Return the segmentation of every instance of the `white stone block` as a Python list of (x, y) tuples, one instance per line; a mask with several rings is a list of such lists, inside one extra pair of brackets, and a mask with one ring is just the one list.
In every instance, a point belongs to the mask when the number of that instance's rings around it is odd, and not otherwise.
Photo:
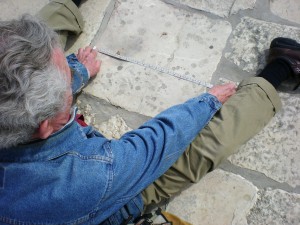
[(251, 183), (240, 176), (220, 170), (215, 170), (207, 175), (198, 183), (191, 186), (191, 187), (184, 191), (169, 204), (167, 208), (168, 212), (172, 213), (189, 222), (196, 225), (200, 224), (211, 225), (247, 225), (246, 217), (250, 210), (256, 202), (257, 194), (258, 189)]
[[(128, 1), (117, 3), (107, 28), (99, 41), (95, 41), (97, 47), (108, 49), (114, 52), (152, 64), (156, 64), (202, 81), (209, 82), (219, 62), (228, 37), (231, 31), (231, 25), (225, 21), (210, 19), (204, 16), (181, 10), (157, 0), (149, 1)], [(205, 91), (204, 87), (182, 80), (133, 64), (103, 56), (102, 70), (98, 76), (85, 90), (88, 93), (108, 101), (123, 108), (149, 116), (153, 116), (172, 105), (180, 103)]]

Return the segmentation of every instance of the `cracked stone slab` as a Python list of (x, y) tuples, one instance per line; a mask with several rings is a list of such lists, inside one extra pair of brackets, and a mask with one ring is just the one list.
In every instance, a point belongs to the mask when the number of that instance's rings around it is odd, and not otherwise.
[(124, 134), (132, 129), (129, 127), (127, 125), (123, 118), (118, 115), (114, 116), (112, 116), (108, 121), (101, 124), (100, 123), (99, 130), (106, 138), (111, 139), (118, 139)]
[(288, 20), (300, 24), (300, 1), (296, 0), (272, 0), (274, 1), (270, 1), (270, 6), (271, 12), (280, 17)]
[(97, 130), (105, 137), (109, 139), (118, 139), (124, 134), (132, 129), (127, 125), (125, 121), (121, 116), (117, 114), (113, 116), (111, 116), (108, 120), (104, 121), (101, 121), (97, 120), (97, 113), (95, 109), (94, 104), (91, 104), (91, 102), (82, 102), (81, 100), (77, 100), (78, 109), (78, 113), (84, 115), (84, 121), (88, 124), (92, 126)]
[(258, 199), (255, 205), (251, 210), (249, 215), (247, 217), (248, 225), (266, 224), (281, 225), (283, 224), (296, 225), (300, 224), (300, 194), (289, 193), (282, 190), (276, 190), (268, 189), (266, 190), (260, 190), (258, 193)]
[(30, 4), (28, 4), (28, 0), (2, 0), (1, 3), (1, 9), (0, 20), (8, 20), (15, 19), (22, 15), (22, 14), (27, 13), (33, 15), (34, 15), (44, 6), (50, 1), (46, 0), (34, 0), (30, 1)]
[(259, 20), (248, 17), (244, 17), (232, 33), (233, 37), (229, 41), (230, 45), (230, 49), (225, 53), (225, 57), (241, 68), (243, 70), (248, 72), (255, 73), (257, 69), (262, 69), (266, 62), (266, 51), (269, 47), (272, 40), (273, 39), (280, 36), (283, 37), (288, 37), (300, 41), (300, 29), (296, 27), (287, 26)]
[[(135, 129), (141, 126), (145, 122), (151, 118), (139, 114), (127, 111), (119, 107), (114, 106), (105, 101), (89, 95), (82, 93), (76, 100), (76, 104), (78, 108), (78, 113), (83, 114), (85, 120), (87, 124), (91, 125), (100, 131), (104, 133), (104, 137), (106, 135), (106, 131), (103, 128), (103, 124), (107, 124), (111, 120), (115, 120), (111, 118), (114, 116), (116, 121), (124, 120), (126, 125), (131, 128)], [(127, 130), (122, 128), (118, 128), (118, 130)], [(112, 128), (107, 127), (106, 129), (110, 130)], [(108, 138), (112, 138), (112, 136), (107, 136)], [(116, 133), (115, 131), (110, 133)], [(121, 121), (119, 124), (122, 125)]]
[(299, 162), (300, 156), (300, 116), (299, 112), (300, 108), (300, 101), (299, 94), (297, 95), (282, 93), (280, 95), (283, 104), (283, 108), (262, 131), (241, 148), (238, 153), (237, 153), (228, 158), (233, 164), (263, 173), (267, 176), (279, 182), (285, 182), (293, 187), (300, 186), (300, 166)]
[(211, 13), (221, 17), (227, 17), (232, 14), (236, 14), (237, 12), (241, 10), (250, 9), (254, 8), (256, 0), (229, 0), (225, 1), (221, 0), (174, 0), (195, 9)]
[[(167, 68), (208, 83), (220, 60), (224, 46), (231, 31), (231, 26), (227, 21), (209, 19), (205, 16), (191, 13), (156, 0), (150, 1), (139, 1), (126, 0), (117, 3), (106, 29), (100, 39), (95, 41), (97, 46), (145, 62)], [(172, 105), (180, 103), (205, 91), (205, 88), (195, 84), (133, 64), (111, 58), (103, 55), (102, 71), (96, 78), (84, 91), (123, 108), (149, 116), (153, 116)], [(153, 15), (155, 15), (155, 26), (153, 26)]]
[(111, 13), (113, 6), (114, 0), (91, 0), (83, 2), (80, 6), (79, 10), (81, 13), (83, 18), (84, 24), (83, 32), (77, 37), (70, 37), (68, 41), (67, 46), (73, 45), (71, 47), (66, 50), (66, 54), (69, 54), (75, 52), (80, 48), (90, 45), (93, 39), (97, 33), (100, 27), (105, 15)]
[(193, 185), (184, 191), (169, 204), (166, 210), (193, 224), (220, 225), (241, 225), (246, 224), (246, 216), (255, 203), (256, 201), (258, 189), (251, 183), (240, 176), (218, 169), (208, 174), (198, 183)]
[(217, 0), (178, 0), (180, 3), (188, 6), (192, 8), (200, 10), (211, 13), (217, 15), (221, 17), (228, 17), (230, 13), (230, 11), (235, 1), (236, 0), (226, 0), (228, 1)]

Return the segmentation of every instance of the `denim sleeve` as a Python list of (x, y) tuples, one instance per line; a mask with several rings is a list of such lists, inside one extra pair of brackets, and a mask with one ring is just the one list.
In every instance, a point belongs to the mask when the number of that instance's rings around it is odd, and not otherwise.
[(118, 202), (122, 201), (126, 202), (133, 197), (138, 194), (156, 179), (164, 173), (179, 157), (193, 140), (202, 128), (206, 125), (222, 105), (215, 96), (206, 93), (182, 104), (169, 108), (144, 124), (138, 129), (129, 132), (124, 135), (118, 140), (112, 140), (110, 146), (114, 158), (113, 167), (113, 178), (110, 185), (111, 189), (107, 193), (107, 198), (117, 198), (113, 200)]
[(90, 76), (88, 71), (84, 65), (78, 61), (77, 56), (76, 58), (75, 54), (72, 54), (66, 57), (72, 74), (72, 91), (73, 95), (79, 93), (84, 86), (88, 83)]

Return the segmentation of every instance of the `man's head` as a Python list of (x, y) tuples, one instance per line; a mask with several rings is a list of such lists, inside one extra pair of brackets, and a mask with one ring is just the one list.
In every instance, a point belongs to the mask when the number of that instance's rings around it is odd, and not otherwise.
[(70, 72), (68, 68), (60, 46), (58, 38), (56, 33), (50, 29), (43, 23), (30, 16), (25, 16), (18, 20), (0, 22), (0, 149), (10, 147), (22, 143), (30, 141), (33, 137), (45, 138), (55, 131), (53, 127), (49, 128), (51, 121), (59, 115), (66, 115), (65, 111), (69, 111), (70, 99), (71, 97), (69, 81)]

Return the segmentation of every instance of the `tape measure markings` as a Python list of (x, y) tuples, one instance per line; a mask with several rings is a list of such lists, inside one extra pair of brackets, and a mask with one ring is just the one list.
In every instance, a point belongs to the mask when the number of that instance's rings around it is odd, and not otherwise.
[(213, 86), (212, 84), (198, 80), (194, 78), (186, 76), (168, 69), (164, 68), (160, 66), (146, 63), (143, 62), (126, 56), (120, 55), (104, 49), (98, 49), (96, 46), (92, 48), (98, 51), (98, 52), (117, 59), (121, 59), (121, 60), (139, 65), (156, 71), (170, 75), (177, 78), (181, 79), (200, 85), (208, 88), (212, 88)]

